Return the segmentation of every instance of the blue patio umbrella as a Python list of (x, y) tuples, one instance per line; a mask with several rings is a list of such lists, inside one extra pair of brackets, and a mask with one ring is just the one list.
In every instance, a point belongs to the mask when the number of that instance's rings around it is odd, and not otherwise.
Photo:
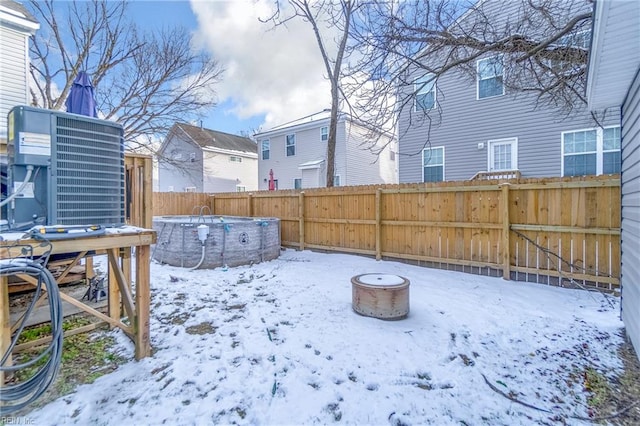
[(88, 74), (84, 71), (80, 71), (74, 81), (66, 101), (67, 112), (93, 117), (97, 117), (96, 104), (94, 93), (94, 89)]

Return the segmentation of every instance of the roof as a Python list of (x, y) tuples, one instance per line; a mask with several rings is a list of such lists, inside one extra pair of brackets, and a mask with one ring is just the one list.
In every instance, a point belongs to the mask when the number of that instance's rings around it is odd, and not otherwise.
[(234, 135), (184, 123), (176, 123), (172, 128), (170, 133), (179, 133), (181, 131), (194, 142), (201, 147), (210, 147), (234, 151), (257, 153), (257, 144), (250, 139), (242, 136)]
[(0, 0), (0, 21), (9, 23), (18, 26), (27, 30), (33, 34), (36, 30), (40, 28), (40, 24), (36, 19), (22, 4), (12, 0)]
[(587, 99), (591, 110), (600, 110), (610, 107), (616, 107), (622, 104), (633, 79), (640, 68), (640, 3), (633, 1), (609, 1), (597, 0), (595, 8), (593, 24), (592, 47), (589, 60), (587, 92)]

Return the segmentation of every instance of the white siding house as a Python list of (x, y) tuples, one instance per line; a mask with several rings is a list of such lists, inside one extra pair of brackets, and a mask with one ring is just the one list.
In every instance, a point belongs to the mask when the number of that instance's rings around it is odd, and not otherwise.
[[(277, 183), (277, 189), (300, 189), (326, 186), (326, 164), (329, 117), (327, 112), (323, 112), (254, 135), (258, 142), (258, 160), (259, 190), (268, 189), (271, 170)], [(353, 121), (346, 114), (341, 114), (338, 120), (336, 139), (334, 185), (339, 186), (397, 183), (397, 170), (395, 156), (397, 150), (395, 138), (371, 130)], [(378, 154), (369, 149), (372, 145), (382, 150)]]
[[(7, 115), (10, 109), (15, 106), (28, 104), (29, 54), (29, 38), (40, 26), (33, 16), (19, 3), (8, 0), (1, 0), (0, 5), (0, 146), (5, 146), (7, 135)], [(5, 151), (0, 147), (0, 153)]]
[(253, 191), (258, 189), (258, 165), (256, 144), (250, 139), (183, 123), (176, 123), (171, 129), (158, 152), (158, 189), (162, 192), (174, 191), (179, 192), (187, 191), (212, 193), (223, 192)]
[(621, 261), (622, 315), (627, 335), (633, 343), (637, 354), (640, 354), (640, 251), (640, 1), (624, 1), (596, 0), (593, 28), (593, 42), (589, 65), (587, 96), (590, 109), (594, 111), (621, 108), (621, 147), (622, 151), (621, 182)]

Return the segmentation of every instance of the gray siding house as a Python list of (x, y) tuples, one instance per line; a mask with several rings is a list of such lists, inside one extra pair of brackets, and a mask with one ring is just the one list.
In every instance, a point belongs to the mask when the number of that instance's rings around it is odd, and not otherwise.
[(166, 192), (238, 192), (257, 190), (257, 146), (251, 139), (184, 123), (176, 123), (170, 130), (158, 152), (158, 183), (159, 191)]
[[(434, 81), (424, 70), (413, 72), (411, 80), (413, 84), (401, 89), (405, 93), (417, 93), (411, 108), (404, 108), (399, 115), (399, 181), (406, 182), (468, 180), (488, 172), (504, 176), (542, 177), (618, 173), (620, 169), (620, 112), (613, 107), (595, 119), (586, 107), (573, 111), (569, 116), (560, 111), (540, 106), (536, 108), (536, 94), (510, 93), (505, 82), (506, 76), (500, 55), (487, 54), (475, 60), (476, 72), (475, 81), (455, 67)], [(501, 0), (485, 0), (477, 4), (486, 14), (499, 13), (506, 26), (513, 15), (517, 19), (516, 7), (521, 7), (521, 3)], [(469, 14), (460, 19), (472, 19)], [(584, 43), (588, 43), (588, 37), (583, 37)]]
[(593, 46), (590, 57), (587, 92), (589, 106), (592, 110), (615, 109), (621, 106), (622, 129), (621, 134), (622, 157), (621, 184), (621, 253), (622, 318), (626, 328), (626, 332), (635, 347), (636, 353), (640, 355), (640, 265), (638, 261), (640, 257), (640, 2), (630, 1), (610, 1), (598, 0), (595, 6), (593, 34)]
[(7, 115), (10, 109), (15, 106), (28, 104), (29, 59), (29, 37), (34, 34), (40, 26), (34, 17), (19, 3), (9, 0), (0, 0), (0, 146), (6, 144), (7, 132)]
[[(254, 135), (258, 142), (258, 162), (259, 190), (268, 190), (271, 170), (277, 185), (276, 189), (300, 189), (326, 186), (326, 164), (329, 117), (325, 111)], [(341, 114), (338, 121), (336, 141), (334, 186), (345, 186), (390, 183), (397, 183), (396, 152), (395, 138), (390, 135), (372, 134), (371, 130), (357, 123), (345, 114)], [(379, 155), (375, 153), (377, 146), (381, 151)]]

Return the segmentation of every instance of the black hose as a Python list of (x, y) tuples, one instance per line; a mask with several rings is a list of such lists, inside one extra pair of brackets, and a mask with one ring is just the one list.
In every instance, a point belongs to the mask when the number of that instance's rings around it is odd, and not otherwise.
[[(50, 271), (39, 262), (22, 258), (13, 259), (0, 261), (0, 276), (7, 276), (22, 274), (27, 274), (38, 278), (36, 292), (18, 328), (13, 336), (10, 344), (0, 361), (0, 370), (4, 373), (15, 372), (36, 365), (42, 361), (46, 360), (31, 377), (23, 382), (6, 384), (0, 384), (0, 416), (8, 415), (23, 408), (41, 396), (53, 382), (60, 368), (63, 342), (63, 317), (61, 301), (57, 284)], [(34, 358), (26, 362), (9, 366), (4, 365), (8, 359), (17, 343), (19, 337), (26, 325), (26, 321), (40, 296), (43, 283), (46, 288), (51, 316), (51, 326), (52, 340), (49, 346)]]

